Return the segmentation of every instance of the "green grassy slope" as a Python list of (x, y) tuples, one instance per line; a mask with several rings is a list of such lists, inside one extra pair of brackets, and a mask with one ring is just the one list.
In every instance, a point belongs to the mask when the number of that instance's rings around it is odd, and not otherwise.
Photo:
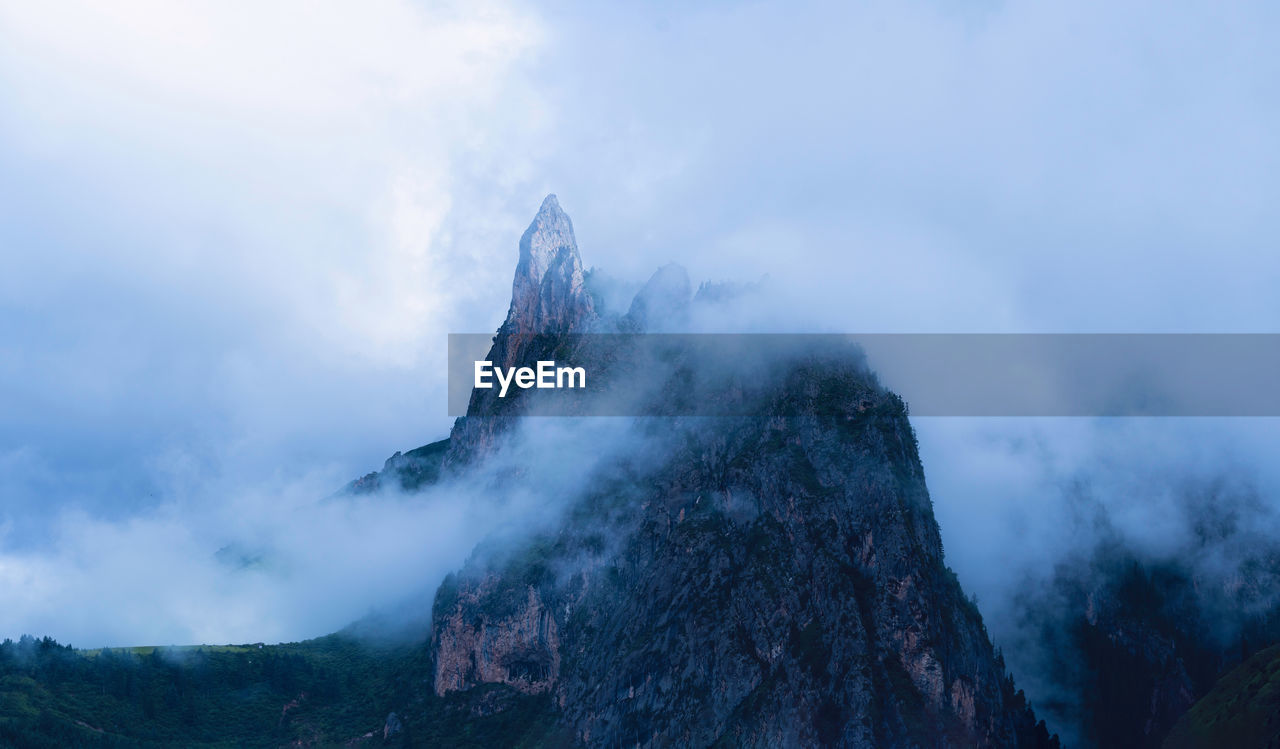
[(1256, 749), (1280, 747), (1280, 644), (1258, 653), (1220, 679), (1205, 697), (1200, 700), (1177, 722), (1164, 743), (1165, 749), (1189, 749), (1201, 747), (1232, 747), (1238, 749)]
[[(180, 647), (145, 647), (103, 650), (77, 650), (48, 639), (25, 638), (0, 644), (0, 747), (123, 747), (448, 746), (456, 747), (569, 745), (556, 723), (556, 713), (547, 696), (530, 697), (505, 688), (480, 689), (441, 700), (430, 692), (431, 663), (425, 647), (419, 645), (374, 646), (341, 634), (294, 644)], [(389, 712), (397, 712), (402, 731), (384, 741), (383, 730)]]
[(418, 648), (373, 649), (350, 638), (336, 635), (296, 644), (174, 648), (149, 647), (79, 651), (43, 638), (0, 643), (0, 743), (16, 746), (268, 746), (295, 742), (342, 741), (382, 730), (388, 705), (409, 703), (422, 654)]

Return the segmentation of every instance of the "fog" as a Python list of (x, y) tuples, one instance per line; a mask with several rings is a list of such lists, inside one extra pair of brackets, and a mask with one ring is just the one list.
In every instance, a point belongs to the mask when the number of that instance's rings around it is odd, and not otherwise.
[[(81, 646), (290, 640), (332, 632), (373, 609), (423, 594), (498, 523), (555, 516), (550, 492), (518, 497), (451, 483), (420, 496), (330, 497), (388, 456), (446, 436), (446, 334), (493, 331), (506, 312), (518, 238), (546, 192), (556, 192), (574, 221), (585, 262), (615, 275), (622, 301), (659, 265), (678, 260), (699, 280), (763, 281), (760, 294), (706, 322), (707, 329), (833, 332), (1276, 332), (1280, 177), (1280, 59), (1273, 47), (1277, 8), (1266, 4), (973, 3), (959, 10), (941, 4), (661, 5), (625, 10), (570, 3), (430, 5), (388, 2), (311, 11), (285, 3), (251, 14), (215, 2), (172, 8), (138, 2), (100, 9), (0, 3), (0, 599), (0, 636), (47, 635)], [(996, 644), (1026, 643), (1016, 596), (1111, 533), (1147, 556), (1189, 549), (1185, 497), (1216, 485), (1257, 500), (1248, 524), (1273, 529), (1279, 485), (1271, 457), (1280, 443), (1276, 420), (916, 419), (923, 459), (949, 562), (978, 600)], [(1034, 700), (1048, 693), (1027, 650), (1009, 663)], [(579, 470), (550, 462), (546, 482)], [(1231, 559), (1195, 563), (1230, 575)]]
[[(367, 635), (424, 638), (433, 592), (444, 575), (460, 567), (480, 541), (489, 536), (516, 539), (553, 528), (599, 464), (614, 463), (623, 452), (630, 461), (645, 453), (646, 439), (633, 432), (629, 419), (535, 419), (520, 425), (500, 450), (462, 475), (449, 475), (418, 493), (400, 493), (393, 479), (373, 494), (334, 490), (341, 482), (331, 471), (261, 486), (189, 484), (174, 487), (164, 503), (121, 520), (97, 518), (75, 508), (58, 514), (47, 544), (33, 551), (7, 551), (0, 559), (0, 584), (8, 593), (5, 621), (21, 623), (23, 632), (56, 632), (61, 639), (83, 647), (165, 644), (280, 642), (324, 635), (368, 619), (357, 631)], [(406, 627), (385, 620), (390, 614), (406, 619)]]

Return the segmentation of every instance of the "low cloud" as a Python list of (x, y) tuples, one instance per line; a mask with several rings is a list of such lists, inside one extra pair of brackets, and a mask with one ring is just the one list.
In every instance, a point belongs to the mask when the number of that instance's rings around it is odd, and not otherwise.
[[(494, 533), (509, 540), (556, 527), (567, 504), (577, 496), (597, 465), (606, 465), (624, 455), (632, 463), (645, 455), (646, 438), (634, 432), (630, 419), (534, 419), (520, 425), (500, 451), (462, 475), (448, 477), (418, 493), (404, 494), (390, 487), (371, 494), (334, 493), (346, 482), (330, 471), (253, 487), (203, 478), (173, 492), (177, 499), (121, 519), (107, 519), (72, 510), (59, 514), (48, 543), (33, 549), (0, 551), (0, 594), (6, 601), (0, 636), (45, 635), (82, 647), (290, 641), (327, 634), (382, 610), (425, 623), (435, 588), (446, 573), (459, 569), (480, 540)], [(397, 630), (392, 635), (425, 635)]]

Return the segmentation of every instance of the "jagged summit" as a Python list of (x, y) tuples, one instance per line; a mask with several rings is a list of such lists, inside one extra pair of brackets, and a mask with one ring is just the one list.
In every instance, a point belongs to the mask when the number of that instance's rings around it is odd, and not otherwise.
[[(571, 221), (554, 194), (549, 194), (543, 201), (537, 214), (520, 239), (518, 261), (513, 281), (511, 302), (506, 320), (499, 329), (486, 358), (502, 368), (537, 360), (540, 353), (554, 359), (545, 349), (550, 340), (569, 333), (584, 332), (598, 317), (592, 299), (585, 286), (585, 276)], [(451, 432), (450, 447), (443, 460), (446, 470), (462, 465), (491, 448), (513, 415), (516, 399), (502, 401), (495, 390), (474, 389), (469, 400), (467, 418), (459, 419)]]
[(562, 253), (571, 254), (580, 263), (571, 220), (563, 210), (554, 194), (549, 194), (545, 198), (533, 220), (521, 238), (519, 263), (515, 280), (517, 285), (524, 281), (539, 282), (554, 259)]
[(549, 194), (543, 201), (537, 214), (521, 238), (519, 246), (519, 259), (513, 283), (511, 304), (505, 325), (508, 333), (540, 333), (565, 331), (577, 328), (595, 312), (590, 296), (586, 293), (583, 268), (570, 218), (563, 210), (554, 194)]

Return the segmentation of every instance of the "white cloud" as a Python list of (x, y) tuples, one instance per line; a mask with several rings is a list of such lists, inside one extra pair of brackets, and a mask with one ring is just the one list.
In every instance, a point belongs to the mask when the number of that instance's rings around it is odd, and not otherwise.
[[(670, 260), (687, 264), (695, 280), (774, 276), (781, 291), (778, 309), (754, 312), (781, 325), (835, 330), (1266, 330), (1275, 319), (1277, 155), (1275, 11), (1264, 5), (993, 3), (959, 13), (931, 3), (668, 6), (359, 3), (0, 2), (0, 171), (14, 177), (0, 181), (0, 389), (21, 396), (0, 400), (0, 450), (6, 506), (24, 517), (1, 542), (12, 553), (37, 505), (87, 507), (51, 531), (63, 551), (94, 542), (107, 571), (112, 548), (150, 549), (156, 559), (181, 564), (188, 518), (138, 511), (178, 495), (161, 466), (175, 453), (193, 461), (188, 485), (215, 484), (229, 497), (259, 495), (274, 479), (324, 493), (397, 450), (444, 436), (444, 334), (492, 330), (505, 311), (518, 236), (545, 192), (556, 191), (574, 219), (586, 263), (637, 278)], [(967, 516), (1008, 514), (1040, 487), (1023, 454), (963, 431), (924, 433), (946, 546), (979, 586), (981, 566), (1019, 552), (991, 535), (947, 531)], [(69, 598), (49, 598), (61, 571), (25, 554), (0, 556), (1, 574), (55, 636)], [(250, 605), (241, 629), (195, 632), (201, 609), (163, 596), (148, 615), (169, 620), (173, 638), (233, 637), (273, 620)], [(1043, 439), (1068, 456), (1090, 437), (1072, 433)], [(121, 610), (151, 601), (145, 587), (117, 589)], [(87, 565), (70, 577), (81, 593), (104, 581)], [(283, 529), (274, 517), (246, 510), (240, 521)], [(212, 583), (197, 560), (190, 578)]]
[(59, 513), (50, 542), (37, 548), (7, 548), (0, 542), (0, 638), (28, 633), (48, 634), (81, 647), (291, 641), (331, 633), (378, 609), (424, 614), (434, 588), (446, 573), (458, 569), (480, 540), (495, 529), (523, 535), (555, 524), (596, 467), (625, 454), (633, 461), (642, 459), (645, 443), (622, 418), (529, 422), (491, 461), (457, 480), (447, 479), (418, 494), (401, 495), (390, 480), (379, 494), (331, 496), (345, 478), (330, 470), (251, 485), (235, 475), (213, 481), (184, 455), (172, 455), (157, 469), (169, 486), (166, 503), (115, 520), (70, 510)]
[[(65, 479), (41, 484), (41, 503), (54, 507), (85, 502), (96, 510), (138, 504), (109, 474), (126, 474), (128, 485), (155, 483), (144, 465), (175, 447), (198, 454), (213, 474), (242, 471), (247, 482), (279, 470), (302, 472), (337, 463), (355, 475), (393, 451), (437, 438), (446, 428), (442, 381), (445, 337), (477, 292), (509, 276), (518, 224), (509, 202), (525, 207), (530, 157), (551, 121), (526, 73), (547, 41), (547, 28), (532, 12), (504, 3), (111, 3), (0, 3), (0, 165), (17, 179), (0, 184), (0, 242), (7, 272), (0, 274), (0, 332), (6, 352), (0, 382), (24, 396), (0, 405), (0, 449), (27, 449)], [(72, 492), (73, 474), (92, 474), (91, 485)]]
[(256, 4), (138, 2), (134, 3), (7, 4), (0, 12), (0, 76), (12, 114), (3, 131), (9, 149), (66, 202), (61, 214), (93, 227), (92, 247), (46, 235), (39, 239), (69, 265), (89, 265), (112, 277), (139, 276), (151, 285), (172, 284), (220, 306), (259, 305), (259, 319), (281, 318), (275, 334), (318, 350), (327, 345), (383, 363), (406, 365), (429, 332), (439, 331), (451, 306), (453, 262), (439, 250), (458, 218), (451, 195), (474, 181), (501, 177), (503, 165), (490, 161), (481, 174), (468, 159), (471, 148), (501, 147), (521, 101), (516, 65), (535, 53), (545, 33), (532, 15), (494, 3), (421, 6), (406, 2), (373, 2), (352, 6), (293, 2)]

